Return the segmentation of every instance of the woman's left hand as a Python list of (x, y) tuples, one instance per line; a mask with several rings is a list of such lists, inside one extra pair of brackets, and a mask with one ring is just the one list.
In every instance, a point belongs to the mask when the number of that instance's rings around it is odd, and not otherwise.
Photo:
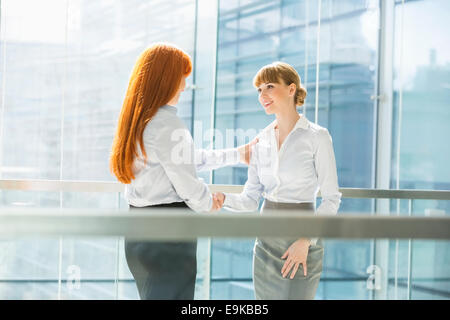
[(288, 274), (293, 267), (291, 274), (290, 279), (293, 279), (301, 263), (303, 266), (304, 276), (308, 275), (307, 274), (307, 258), (310, 244), (310, 240), (302, 238), (294, 242), (287, 250), (280, 259), (287, 259), (281, 270), (282, 275), (285, 279)]

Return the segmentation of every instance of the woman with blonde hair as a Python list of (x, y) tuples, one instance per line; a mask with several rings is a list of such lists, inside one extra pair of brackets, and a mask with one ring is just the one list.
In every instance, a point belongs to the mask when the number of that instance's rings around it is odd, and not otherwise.
[[(274, 114), (276, 119), (258, 135), (259, 141), (254, 148), (248, 171), (248, 179), (241, 194), (216, 193), (224, 208), (234, 211), (256, 211), (261, 197), (265, 198), (260, 214), (271, 213), (276, 214), (277, 210), (291, 210), (295, 214), (305, 213), (322, 215), (337, 214), (341, 196), (338, 186), (337, 173), (331, 137), (327, 129), (308, 121), (305, 116), (297, 113), (297, 106), (303, 106), (307, 92), (301, 85), (299, 75), (293, 67), (284, 62), (275, 62), (261, 68), (254, 78), (253, 83), (259, 93), (259, 101), (267, 114)], [(291, 239), (257, 238), (255, 242), (253, 265), (253, 277), (256, 299), (314, 299), (322, 270), (323, 250), (323, 243), (321, 239), (309, 239), (305, 238)], [(320, 188), (322, 202), (315, 213), (316, 196)]]
[[(193, 139), (188, 129), (177, 115), (177, 104), (181, 93), (185, 87), (186, 79), (192, 71), (192, 61), (187, 53), (173, 45), (165, 43), (156, 43), (144, 51), (139, 57), (132, 72), (128, 87), (119, 118), (110, 160), (111, 170), (120, 182), (126, 184), (125, 195), (131, 209), (139, 213), (139, 208), (149, 208), (174, 207), (189, 208), (198, 212), (207, 212), (219, 209), (218, 201), (212, 195), (207, 185), (197, 177), (196, 170), (209, 170), (240, 162), (248, 163), (250, 144), (238, 148), (210, 151), (194, 149)], [(197, 241), (169, 242), (131, 241), (125, 238), (125, 254), (129, 268), (135, 280), (141, 299), (193, 299), (195, 287)]]

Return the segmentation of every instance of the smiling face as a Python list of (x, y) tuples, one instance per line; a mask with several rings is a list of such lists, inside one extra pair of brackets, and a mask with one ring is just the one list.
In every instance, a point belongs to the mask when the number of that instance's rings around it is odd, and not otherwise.
[(295, 93), (296, 88), (294, 84), (287, 85), (283, 83), (271, 82), (260, 84), (257, 90), (259, 95), (258, 98), (260, 103), (263, 107), (267, 115), (268, 114), (275, 114), (281, 112), (283, 112), (284, 108), (291, 108), (294, 104), (293, 98)]
[(280, 112), (296, 110), (296, 106), (302, 106), (304, 103), (304, 99), (306, 96), (306, 91), (301, 85), (300, 77), (293, 67), (286, 63), (278, 61), (263, 67), (258, 71), (253, 80), (253, 85), (257, 90), (259, 95), (258, 98), (260, 102), (267, 114), (275, 114)]

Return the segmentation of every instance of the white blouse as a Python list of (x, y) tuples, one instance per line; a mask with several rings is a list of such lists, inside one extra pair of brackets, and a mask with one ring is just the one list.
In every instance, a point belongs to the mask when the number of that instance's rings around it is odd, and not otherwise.
[[(294, 203), (312, 202), (315, 206), (317, 194), (320, 188), (322, 200), (320, 205), (316, 212), (317, 215), (333, 215), (337, 213), (342, 195), (339, 191), (335, 158), (331, 137), (327, 129), (309, 121), (302, 115), (284, 141), (279, 151), (275, 130), (276, 120), (267, 127), (258, 135), (259, 141), (253, 148), (248, 173), (248, 179), (244, 187), (243, 192), (239, 194), (225, 193), (224, 208), (233, 211), (257, 211), (261, 196), (273, 202)], [(314, 243), (318, 240), (314, 238), (310, 243)]]
[(240, 159), (239, 151), (235, 148), (220, 150), (211, 150), (195, 149), (191, 134), (183, 122), (177, 115), (177, 107), (166, 105), (161, 107), (146, 127), (143, 134), (144, 145), (147, 155), (147, 161), (143, 157), (138, 144), (138, 152), (139, 156), (134, 159), (133, 168), (135, 179), (125, 187), (125, 197), (130, 205), (138, 207), (184, 201), (192, 209), (197, 212), (205, 212), (210, 211), (212, 204), (212, 196), (207, 185), (197, 175), (197, 171), (214, 169), (228, 165), (233, 165), (239, 163)]

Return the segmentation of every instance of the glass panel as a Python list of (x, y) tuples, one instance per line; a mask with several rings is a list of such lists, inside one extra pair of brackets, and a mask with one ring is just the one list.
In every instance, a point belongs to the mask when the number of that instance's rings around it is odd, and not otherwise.
[(411, 299), (450, 299), (450, 271), (448, 267), (450, 264), (450, 249), (448, 241), (435, 241), (413, 240), (411, 243), (412, 266), (411, 271)]
[[(391, 159), (391, 188), (407, 189), (450, 190), (450, 172), (448, 168), (448, 153), (442, 149), (450, 132), (446, 119), (450, 119), (449, 102), (449, 91), (446, 85), (450, 78), (449, 64), (450, 60), (446, 28), (449, 24), (447, 14), (450, 9), (450, 2), (441, 0), (418, 1), (397, 1), (395, 11), (394, 71), (392, 155)], [(449, 248), (438, 241), (391, 241), (390, 247), (391, 255), (398, 253), (397, 264), (397, 292), (395, 285), (390, 280), (391, 289), (389, 293), (390, 298), (409, 299), (448, 299), (450, 274), (446, 268), (442, 269), (443, 263), (448, 263)], [(450, 201), (422, 200), (413, 200), (411, 214), (421, 216), (433, 216), (448, 215), (450, 211)], [(408, 201), (391, 201), (391, 212), (408, 215)], [(409, 287), (406, 280), (409, 275), (410, 280)], [(419, 18), (421, 22), (420, 27), (416, 24)]]
[[(75, 238), (71, 237), (63, 237), (61, 240), (61, 272), (62, 280), (65, 281), (61, 287), (61, 299), (116, 299), (118, 294), (116, 282), (119, 276), (119, 248), (123, 245), (119, 238), (107, 237), (96, 238), (92, 237)], [(105, 194), (97, 193), (66, 192), (61, 194), (63, 198), (62, 208), (76, 208), (85, 209), (89, 208), (108, 209), (114, 209), (119, 208), (120, 204), (117, 193), (109, 193)], [(128, 279), (132, 279), (131, 274), (129, 274)]]
[(211, 285), (211, 300), (254, 300), (254, 294), (253, 283), (250, 281), (214, 281)]
[[(322, 2), (320, 35), (319, 80), (318, 124), (328, 129), (333, 139), (340, 187), (365, 188), (370, 188), (374, 186), (372, 165), (374, 154), (375, 117), (374, 106), (371, 96), (375, 94), (378, 51), (379, 9), (376, 1), (337, 1), (327, 0)], [(307, 114), (308, 119), (314, 121), (313, 108), (309, 108)], [(347, 145), (353, 149), (359, 152), (349, 152)], [(307, 95), (307, 100), (316, 93), (312, 92)], [(342, 211), (346, 211), (346, 207), (341, 207)]]
[(1, 268), (0, 269), (0, 299), (57, 299), (58, 295), (58, 279), (59, 241), (56, 239), (3, 239), (0, 243), (1, 252), (0, 257)]
[[(30, 0), (1, 0), (1, 61), (2, 101), (0, 117), (0, 177), (11, 179), (38, 179), (100, 181), (105, 180), (116, 181), (109, 171), (109, 154), (117, 121), (132, 68), (140, 52), (153, 42), (168, 40), (184, 49), (193, 57), (194, 49), (196, 0), (158, 1), (95, 1), (79, 0), (71, 1), (45, 0), (37, 2)], [(80, 288), (68, 290), (63, 284), (61, 288), (61, 299), (96, 299), (137, 298), (137, 292), (123, 256), (122, 239), (66, 239), (60, 241), (56, 240), (30, 242), (20, 240), (3, 253), (11, 266), (19, 264), (17, 268), (1, 270), (6, 278), (21, 277), (23, 291), (19, 288), (14, 293), (5, 289), (9, 297), (35, 297), (34, 287), (44, 292), (42, 299), (58, 299), (58, 260), (62, 253), (62, 277), (80, 272), (83, 280)], [(0, 204), (7, 206), (24, 206), (86, 208), (114, 208), (118, 206), (117, 194), (106, 195), (79, 193), (0, 191)], [(192, 91), (186, 90), (181, 97), (178, 113), (192, 130)], [(115, 286), (118, 273), (120, 277), (119, 287)], [(23, 265), (22, 257), (30, 263)], [(37, 284), (27, 281), (36, 278)], [(52, 278), (51, 283), (45, 282), (48, 277)], [(99, 268), (98, 259), (104, 261)]]
[[(450, 190), (450, 171), (448, 167), (448, 152), (441, 147), (448, 144), (447, 138), (450, 134), (450, 128), (447, 121), (450, 117), (450, 104), (448, 84), (450, 77), (450, 51), (448, 45), (448, 34), (446, 30), (449, 25), (448, 14), (450, 7), (450, 2), (443, 0), (407, 1), (403, 6), (400, 2), (395, 9), (394, 76), (394, 104), (392, 162), (391, 186), (392, 188)], [(419, 18), (421, 22), (419, 27), (417, 23)]]
[[(1, 20), (2, 24), (1, 35), (1, 73), (2, 85), (1, 126), (0, 165), (2, 178), (31, 179), (59, 179), (60, 175), (61, 153), (61, 132), (62, 126), (61, 119), (65, 85), (64, 80), (65, 55), (66, 1), (7, 1), (2, 1)], [(51, 4), (52, 10), (47, 10)]]
[[(82, 1), (70, 2), (68, 11), (67, 54), (65, 58), (67, 62), (67, 88), (65, 97), (64, 132), (63, 179), (72, 180), (116, 180), (109, 172), (109, 153), (119, 114), (128, 84), (130, 73), (139, 54), (150, 44), (157, 41), (171, 41), (193, 55), (195, 11), (195, 1), (178, 0), (168, 3), (164, 1), (149, 2), (135, 1)], [(191, 111), (192, 91), (187, 90), (181, 96), (178, 113), (190, 129), (191, 126)], [(188, 83), (192, 82), (192, 76), (188, 78)]]
[[(28, 237), (13, 239), (6, 239), (2, 237), (0, 244), (0, 299), (58, 299), (59, 260), (60, 246), (59, 238), (32, 238)], [(59, 201), (60, 193), (56, 192), (21, 191), (9, 190), (2, 190), (0, 193), (0, 208), (58, 208), (60, 205)]]
[[(81, 239), (74, 237), (50, 238), (41, 238), (31, 239), (25, 238), (1, 240), (0, 260), (1, 264), (0, 273), (0, 294), (2, 299), (116, 299), (117, 292), (116, 281), (118, 277), (120, 258), (118, 249), (124, 246), (119, 238), (111, 238), (85, 237)], [(118, 193), (95, 193), (16, 191), (1, 191), (2, 198), (1, 207), (16, 208), (59, 208), (61, 204), (59, 198), (62, 197), (62, 208), (84, 208), (115, 209), (121, 207)], [(126, 267), (120, 278), (130, 286), (131, 275)], [(122, 256), (122, 266), (125, 261)], [(59, 287), (59, 279), (62, 279)]]
[(370, 299), (371, 295), (370, 291), (367, 290), (366, 283), (366, 279), (362, 280), (359, 278), (352, 279), (348, 278), (343, 281), (332, 278), (326, 279), (327, 278), (322, 278), (319, 284), (315, 298), (317, 300), (366, 300)]

